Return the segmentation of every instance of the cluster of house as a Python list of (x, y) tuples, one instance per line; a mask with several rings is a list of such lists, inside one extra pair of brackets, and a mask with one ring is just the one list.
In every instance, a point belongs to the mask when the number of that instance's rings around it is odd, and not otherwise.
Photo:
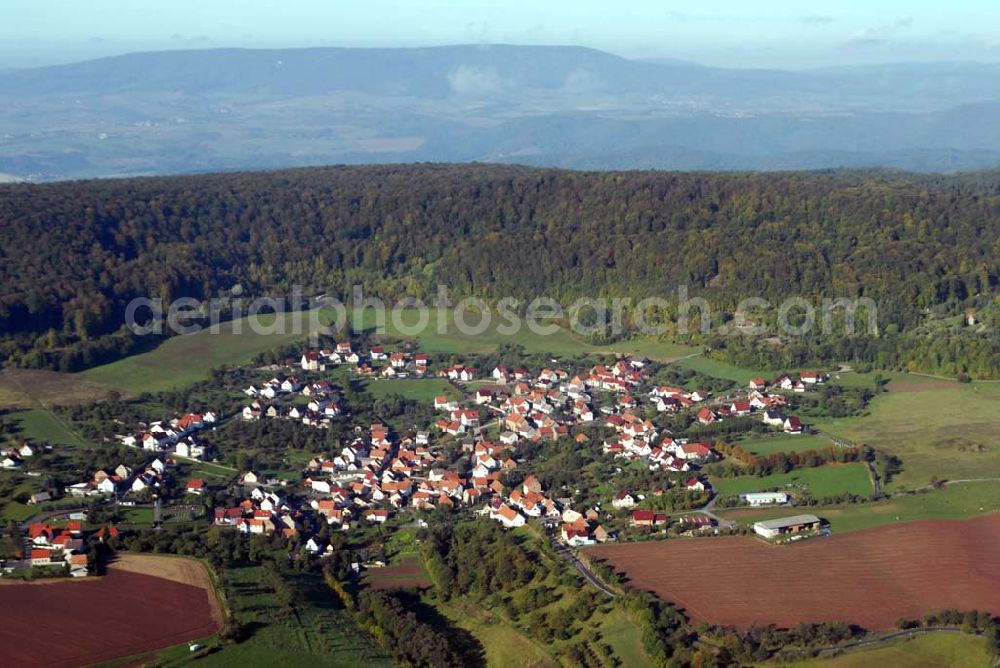
[(261, 480), (259, 475), (252, 471), (244, 474), (239, 480), (247, 491), (246, 497), (236, 505), (214, 509), (214, 523), (218, 526), (234, 526), (243, 534), (270, 535), (280, 530), (283, 535), (290, 538), (296, 536), (303, 521), (307, 519), (301, 508), (276, 491), (260, 486)]
[(424, 377), (428, 368), (428, 355), (418, 354), (411, 356), (404, 352), (395, 351), (391, 352), (380, 346), (373, 346), (367, 354), (354, 350), (351, 342), (338, 342), (334, 348), (327, 348), (317, 351), (309, 351), (303, 354), (300, 360), (300, 368), (305, 371), (324, 371), (329, 367), (345, 364), (355, 365), (359, 374), (366, 375), (378, 375), (388, 378)]
[[(663, 527), (668, 524), (668, 514), (651, 510), (634, 510), (631, 515), (630, 524), (634, 527)], [(676, 523), (685, 531), (693, 533), (713, 528), (716, 522), (710, 517), (706, 515), (690, 513), (675, 518)]]
[(28, 537), (30, 541), (30, 566), (54, 566), (65, 565), (73, 577), (83, 577), (87, 575), (88, 558), (82, 536), (82, 523), (78, 521), (69, 521), (62, 528), (45, 523), (37, 523), (29, 526)]
[(205, 413), (190, 413), (165, 421), (158, 421), (143, 425), (144, 429), (141, 433), (118, 436), (119, 440), (129, 447), (140, 448), (149, 452), (173, 454), (188, 459), (201, 459), (204, 455), (204, 449), (197, 440), (197, 432), (215, 426), (219, 420), (216, 414), (210, 411)]
[(91, 479), (66, 486), (63, 491), (68, 495), (74, 497), (84, 497), (104, 495), (118, 495), (122, 496), (130, 492), (139, 493), (149, 490), (155, 492), (163, 487), (169, 475), (168, 462), (156, 457), (147, 466), (134, 470), (124, 464), (119, 464), (113, 471), (97, 470)]
[(799, 417), (785, 414), (787, 399), (783, 394), (767, 390), (777, 388), (785, 391), (804, 392), (808, 388), (825, 382), (826, 376), (819, 372), (803, 372), (797, 381), (788, 376), (783, 376), (770, 385), (765, 379), (755, 378), (750, 381), (746, 399), (738, 399), (725, 406), (699, 409), (696, 418), (700, 424), (711, 424), (730, 417), (740, 417), (752, 415), (759, 415), (763, 423), (780, 429), (789, 434), (802, 434), (805, 428)]
[(408, 508), (419, 509), (477, 504), (484, 498), (504, 491), (499, 481), (500, 472), (517, 466), (510, 458), (501, 459), (502, 448), (484, 441), (467, 444), (473, 455), (471, 468), (467, 475), (432, 467), (435, 460), (427, 446), (431, 435), (427, 432), (396, 440), (384, 424), (372, 424), (366, 437), (358, 437), (333, 458), (315, 457), (306, 465), (303, 496), (288, 496), (263, 486), (257, 473), (249, 472), (240, 478), (247, 495), (234, 506), (215, 509), (215, 524), (222, 526), (232, 526), (247, 534), (271, 534), (278, 531), (287, 536), (312, 534), (305, 544), (310, 553), (321, 555), (327, 548), (316, 535), (320, 522), (346, 531), (359, 522), (385, 523), (393, 512)]
[[(259, 387), (252, 385), (243, 391), (254, 400), (242, 409), (241, 415), (244, 420), (252, 421), (264, 418), (282, 418), (300, 421), (305, 425), (321, 428), (329, 428), (332, 419), (344, 414), (337, 386), (331, 380), (321, 380), (309, 383), (302, 383), (295, 376), (287, 378), (275, 377), (265, 382)], [(268, 401), (283, 397), (289, 397), (296, 394), (306, 398), (306, 403), (293, 403), (285, 407)]]
[(34, 449), (27, 443), (23, 443), (20, 447), (10, 449), (0, 453), (0, 468), (7, 469), (16, 469), (22, 466), (24, 460), (33, 457), (35, 453)]
[[(505, 431), (500, 437), (501, 445), (512, 445), (519, 440), (556, 440), (569, 435), (572, 426), (594, 422), (597, 418), (591, 393), (595, 390), (625, 392), (637, 386), (643, 378), (645, 361), (622, 359), (611, 367), (596, 365), (589, 373), (572, 376), (562, 369), (542, 369), (536, 376), (525, 368), (510, 369), (500, 364), (492, 370), (491, 377), (497, 384), (478, 388), (472, 395), (472, 401), (486, 413), (487, 418), (497, 420)], [(460, 408), (459, 403), (445, 396), (435, 397), (434, 409), (448, 412), (448, 416), (438, 421), (435, 427), (450, 435), (457, 436), (477, 428), (484, 417), (480, 410)], [(627, 405), (632, 398), (626, 395), (620, 398), (618, 407), (610, 406), (600, 409), (606, 413), (612, 413)], [(456, 365), (445, 372), (450, 375), (470, 372), (468, 367)], [(475, 377), (474, 370), (469, 377)]]
[(658, 386), (649, 391), (649, 397), (652, 403), (659, 412), (674, 412), (684, 409), (691, 408), (696, 404), (708, 399), (708, 393), (701, 390), (688, 391), (678, 387), (668, 386)]
[(539, 518), (549, 522), (559, 524), (560, 535), (565, 542), (573, 546), (587, 545), (612, 540), (613, 536), (599, 523), (599, 510), (592, 508), (582, 513), (568, 507), (568, 502), (555, 500), (546, 496), (539, 481), (535, 475), (529, 475), (524, 479), (523, 483), (506, 494), (502, 489), (491, 497), (490, 501), (480, 512), (497, 521), (507, 528), (516, 528), (524, 525), (528, 518)]
[(603, 453), (630, 460), (643, 459), (648, 462), (650, 470), (662, 470), (674, 472), (685, 472), (697, 469), (699, 465), (706, 463), (714, 458), (715, 454), (710, 445), (702, 442), (690, 442), (685, 439), (676, 439), (666, 436), (657, 443), (659, 436), (657, 429), (649, 420), (644, 420), (631, 413), (609, 415), (604, 424), (616, 431), (616, 438), (607, 440), (603, 444)]

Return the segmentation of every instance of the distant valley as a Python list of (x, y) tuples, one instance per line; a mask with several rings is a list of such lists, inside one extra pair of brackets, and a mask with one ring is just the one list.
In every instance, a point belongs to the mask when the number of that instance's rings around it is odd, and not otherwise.
[(335, 164), (415, 162), (501, 162), (588, 169), (765, 170), (882, 167), (937, 173), (1000, 166), (1000, 97), (1000, 65), (971, 63), (862, 66), (800, 71), (723, 69), (679, 61), (637, 61), (578, 47), (494, 46), (399, 49), (200, 50), (141, 53), (60, 66), (0, 72), (0, 181), (35, 181)]

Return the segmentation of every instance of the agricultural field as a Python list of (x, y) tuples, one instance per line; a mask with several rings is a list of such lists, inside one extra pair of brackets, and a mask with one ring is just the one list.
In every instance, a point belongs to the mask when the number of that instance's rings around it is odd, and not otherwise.
[(359, 665), (388, 668), (392, 663), (370, 635), (358, 627), (350, 613), (340, 607), (334, 595), (317, 574), (305, 574), (291, 583), (297, 594), (295, 610), (285, 608), (271, 591), (260, 585), (264, 579), (261, 566), (228, 569), (224, 574), (224, 589), (228, 608), (250, 627), (250, 636), (238, 644), (221, 646), (219, 650), (199, 660), (199, 665), (227, 668), (234, 666), (266, 666), (289, 667), (306, 665), (333, 668), (352, 668)]
[(43, 370), (13, 369), (0, 370), (0, 409), (18, 410), (31, 409), (41, 406), (66, 405), (90, 402), (106, 398), (111, 389), (89, 380), (78, 374), (69, 374)]
[[(950, 484), (941, 489), (930, 490), (911, 494), (896, 494), (890, 499), (874, 503), (808, 507), (808, 511), (828, 521), (833, 531), (839, 533), (885, 525), (932, 519), (959, 519), (1000, 512), (1000, 484), (985, 481)], [(788, 514), (787, 509), (734, 509), (717, 511), (720, 516), (749, 524), (756, 521), (781, 517)]]
[(828, 449), (833, 445), (830, 440), (816, 435), (801, 434), (795, 435), (791, 434), (775, 433), (775, 434), (733, 442), (733, 445), (739, 445), (747, 451), (760, 456), (765, 456), (777, 453), (803, 452), (809, 450), (823, 450)]
[(4, 603), (0, 610), (0, 664), (24, 666), (70, 666), (97, 663), (170, 646), (209, 635), (218, 630), (221, 620), (214, 593), (204, 581), (185, 581), (173, 571), (165, 577), (149, 576), (147, 567), (133, 564), (133, 569), (109, 567), (107, 575), (85, 579), (12, 584), (0, 583)]
[(828, 464), (820, 467), (796, 469), (788, 473), (777, 473), (762, 477), (752, 476), (744, 476), (733, 478), (712, 477), (711, 483), (719, 495), (733, 495), (779, 488), (792, 492), (806, 488), (814, 499), (821, 499), (847, 493), (858, 495), (870, 495), (873, 491), (868, 471), (863, 463), (851, 463), (849, 464)]
[(856, 442), (862, 442), (896, 456), (902, 460), (902, 471), (890, 480), (888, 490), (917, 488), (928, 484), (933, 476), (943, 479), (1000, 478), (1000, 383), (978, 383), (962, 384), (919, 377), (920, 381), (906, 385), (896, 379), (889, 383), (889, 392), (874, 398), (865, 414), (857, 417), (815, 420), (815, 426), (821, 431)]
[(397, 559), (385, 568), (377, 568), (369, 569), (363, 581), (369, 586), (376, 589), (384, 589), (418, 587), (430, 587), (431, 583), (418, 554), (408, 554)]
[[(1000, 529), (1000, 515), (994, 514), (969, 520), (916, 522), (806, 540), (796, 544), (775, 546), (753, 537), (730, 537), (619, 544), (586, 548), (590, 555), (625, 573), (633, 586), (653, 591), (659, 596), (680, 606), (693, 620), (745, 628), (754, 625), (792, 626), (800, 622), (841, 621), (873, 630), (890, 629), (900, 617), (915, 618), (943, 608), (1000, 610), (1000, 590), (995, 585), (995, 565), (1000, 558), (1000, 543), (994, 538)], [(662, 565), (666, 563), (687, 563), (683, 579)]]
[[(218, 334), (206, 329), (193, 334), (171, 337), (151, 351), (135, 355), (75, 374), (100, 385), (127, 394), (162, 391), (180, 388), (205, 379), (212, 369), (224, 365), (234, 366), (247, 363), (257, 355), (293, 342), (306, 339), (308, 314), (284, 313), (277, 318), (273, 315), (262, 315), (259, 319), (262, 326), (275, 330), (275, 333), (256, 332), (251, 329), (246, 318), (220, 325)], [(295, 324), (299, 316), (305, 321), (301, 329), (296, 329)]]
[(36, 442), (42, 442), (59, 445), (78, 446), (86, 446), (87, 442), (79, 435), (70, 429), (63, 420), (49, 410), (43, 409), (33, 409), (7, 414), (4, 419), (18, 427), (18, 437), (23, 438)]
[(848, 651), (836, 657), (817, 659), (789, 664), (780, 664), (785, 668), (881, 668), (888, 666), (895, 668), (935, 668), (941, 666), (987, 667), (991, 664), (992, 658), (987, 651), (983, 637), (962, 633), (946, 633), (938, 632), (921, 634), (911, 638), (894, 641), (874, 648)]

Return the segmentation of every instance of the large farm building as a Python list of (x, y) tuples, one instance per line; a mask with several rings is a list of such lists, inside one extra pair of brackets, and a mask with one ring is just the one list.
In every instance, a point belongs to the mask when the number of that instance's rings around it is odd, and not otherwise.
[(806, 533), (817, 530), (821, 527), (822, 521), (813, 514), (804, 514), (783, 518), (756, 522), (753, 526), (755, 533), (765, 538), (771, 539), (782, 535)]

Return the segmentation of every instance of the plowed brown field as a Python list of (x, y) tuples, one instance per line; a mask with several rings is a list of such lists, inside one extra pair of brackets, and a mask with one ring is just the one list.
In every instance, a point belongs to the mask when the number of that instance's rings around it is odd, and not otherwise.
[(650, 591), (682, 608), (693, 620), (745, 628), (753, 624), (787, 626), (802, 622), (843, 621), (874, 630), (890, 628), (899, 617), (917, 618), (926, 613), (946, 608), (987, 610), (1000, 615), (1000, 513), (968, 520), (954, 521), (922, 521), (806, 540), (800, 543), (776, 546), (751, 537), (723, 537), (597, 546), (588, 550), (589, 554), (626, 573), (633, 587)]
[[(0, 665), (21, 667), (40, 666), (58, 667), (87, 665), (167, 647), (210, 635), (218, 630), (220, 621), (216, 598), (207, 581), (200, 586), (112, 567), (105, 576), (47, 584), (11, 584), (0, 587)], [(131, 558), (131, 566), (138, 567), (139, 560)]]

